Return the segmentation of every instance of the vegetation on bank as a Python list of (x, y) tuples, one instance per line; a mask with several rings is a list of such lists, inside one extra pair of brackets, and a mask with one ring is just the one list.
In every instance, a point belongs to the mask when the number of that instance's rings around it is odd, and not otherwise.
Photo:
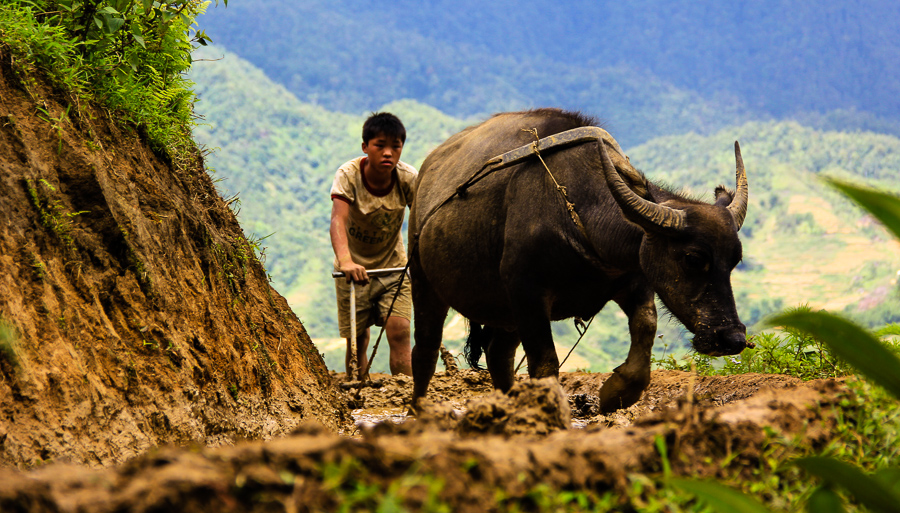
[(180, 165), (194, 152), (191, 130), (195, 124), (193, 84), (184, 76), (192, 63), (191, 53), (196, 46), (206, 44), (209, 38), (195, 27), (195, 18), (204, 11), (209, 2), (202, 0), (188, 0), (166, 3), (149, 0), (7, 0), (0, 5), (0, 49), (8, 51), (13, 68), (26, 88), (32, 86), (35, 74), (47, 77), (76, 110), (82, 102), (94, 102), (105, 107), (110, 117), (135, 126), (144, 134), (154, 151)]

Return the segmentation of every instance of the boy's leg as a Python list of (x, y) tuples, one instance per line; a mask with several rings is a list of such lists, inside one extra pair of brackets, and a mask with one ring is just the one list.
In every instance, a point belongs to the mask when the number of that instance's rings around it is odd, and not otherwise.
[[(390, 349), (389, 363), (392, 374), (401, 374), (412, 375), (411, 363), (410, 322), (412, 311), (411, 288), (408, 276), (404, 277), (402, 285), (400, 283), (400, 273), (387, 277), (379, 277), (378, 279), (383, 288), (383, 292), (379, 291), (380, 297), (377, 301), (381, 318), (388, 315), (388, 310), (393, 301), (393, 308), (385, 323), (385, 333)], [(398, 296), (394, 302), (394, 295)], [(400, 293), (396, 294), (399, 287)]]
[(389, 362), (391, 373), (394, 375), (399, 374), (412, 375), (411, 362), (410, 328), (410, 323), (409, 319), (397, 316), (392, 316), (387, 319), (385, 330), (390, 349), (390, 355)]

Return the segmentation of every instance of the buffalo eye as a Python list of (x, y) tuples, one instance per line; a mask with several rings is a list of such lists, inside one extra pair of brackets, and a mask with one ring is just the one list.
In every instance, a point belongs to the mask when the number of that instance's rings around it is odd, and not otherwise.
[(699, 272), (708, 270), (708, 259), (703, 255), (695, 253), (686, 253), (684, 256), (684, 260), (685, 266), (690, 270)]

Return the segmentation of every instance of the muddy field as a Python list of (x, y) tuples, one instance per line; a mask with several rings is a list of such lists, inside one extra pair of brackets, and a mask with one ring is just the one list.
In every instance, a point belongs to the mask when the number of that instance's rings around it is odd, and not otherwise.
[(429, 408), (417, 419), (405, 416), (413, 381), (374, 374), (374, 385), (359, 387), (340, 382), (348, 406), (353, 409), (354, 425), (338, 435), (312, 422), (303, 425), (288, 436), (265, 442), (247, 442), (215, 449), (191, 446), (158, 448), (115, 468), (88, 471), (76, 465), (54, 464), (28, 472), (0, 468), (0, 511), (166, 511), (176, 506), (181, 511), (332, 511), (359, 491), (361, 483), (393, 490), (406, 506), (418, 509), (437, 499), (449, 502), (456, 511), (483, 511), (494, 507), (499, 496), (505, 501), (519, 500), (541, 485), (563, 490), (609, 491), (624, 490), (629, 473), (659, 473), (662, 463), (655, 441), (664, 440), (674, 474), (707, 477), (724, 471), (721, 461), (728, 457), (730, 468), (756, 468), (769, 429), (794, 439), (797, 444), (819, 445), (828, 440), (833, 408), (846, 389), (840, 381), (801, 382), (788, 376), (751, 374), (721, 377), (699, 377), (676, 371), (654, 371), (650, 388), (639, 403), (612, 416), (597, 415), (595, 394), (608, 374), (564, 373), (558, 382), (520, 379), (508, 396), (492, 391), (487, 373), (466, 370), (437, 374), (431, 388)]

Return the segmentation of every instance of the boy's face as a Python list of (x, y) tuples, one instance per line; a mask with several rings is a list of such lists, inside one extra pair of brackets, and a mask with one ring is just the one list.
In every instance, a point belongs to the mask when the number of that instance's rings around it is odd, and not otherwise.
[(367, 156), (369, 166), (378, 173), (390, 173), (396, 166), (399, 161), (403, 146), (403, 142), (396, 138), (380, 134), (366, 142), (362, 142), (362, 150)]

